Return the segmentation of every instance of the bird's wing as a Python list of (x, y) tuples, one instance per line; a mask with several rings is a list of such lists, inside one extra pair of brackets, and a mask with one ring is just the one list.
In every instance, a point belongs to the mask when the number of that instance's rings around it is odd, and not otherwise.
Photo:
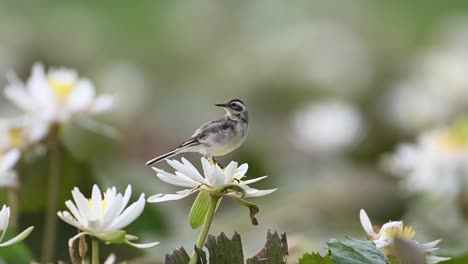
[(200, 144), (200, 140), (201, 140), (205, 139), (208, 135), (209, 134), (216, 130), (217, 127), (222, 126), (223, 122), (226, 118), (222, 118), (217, 120), (211, 121), (206, 123), (196, 130), (190, 139), (182, 143), (179, 147), (180, 148), (181, 147), (192, 146)]

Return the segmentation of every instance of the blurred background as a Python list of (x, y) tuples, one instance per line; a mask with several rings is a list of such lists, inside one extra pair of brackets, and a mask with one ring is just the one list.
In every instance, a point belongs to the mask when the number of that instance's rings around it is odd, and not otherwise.
[[(232, 160), (249, 164), (249, 177), (269, 175), (268, 179), (253, 186), (260, 189), (279, 188), (274, 194), (253, 200), (260, 207), (259, 226), (251, 226), (246, 208), (225, 199), (215, 218), (211, 233), (225, 232), (229, 236), (236, 231), (242, 235), (246, 256), (250, 256), (262, 248), (268, 229), (287, 233), (292, 255), (307, 251), (324, 252), (328, 238), (341, 238), (347, 235), (362, 239), (366, 236), (360, 225), (358, 211), (363, 207), (375, 224), (380, 225), (389, 220), (404, 220), (418, 231), (417, 238), (423, 242), (444, 238), (442, 247), (449, 251), (462, 252), (465, 239), (464, 218), (450, 219), (451, 214), (445, 214), (455, 225), (438, 226), (414, 205), (414, 199), (402, 192), (398, 180), (382, 170), (382, 157), (392, 153), (400, 142), (414, 141), (421, 132), (432, 127), (449, 123), (467, 109), (468, 79), (468, 1), (337, 1), (266, 1), (79, 1), (0, 1), (0, 87), (6, 86), (6, 72), (15, 70), (22, 79), (28, 78), (33, 63), (39, 61), (48, 66), (68, 66), (93, 81), (99, 93), (111, 93), (117, 98), (114, 110), (100, 116), (99, 120), (116, 128), (120, 133), (118, 139), (111, 139), (73, 124), (64, 129), (62, 202), (71, 198), (70, 190), (76, 185), (88, 196), (94, 182), (103, 188), (115, 185), (122, 193), (127, 184), (132, 184), (134, 195), (174, 192), (177, 188), (161, 182), (144, 161), (171, 149), (190, 136), (200, 124), (225, 114), (213, 104), (240, 97), (248, 106), (251, 122), (248, 138), (241, 148), (218, 160), (225, 164)], [(191, 250), (199, 231), (190, 229), (188, 215), (194, 197), (177, 201), (147, 205), (144, 214), (129, 227), (129, 232), (140, 236), (142, 241), (161, 241), (160, 245), (152, 249), (139, 251), (123, 246), (112, 246), (105, 250), (116, 252), (117, 260), (134, 259), (134, 263), (161, 261), (164, 255), (179, 245)], [(42, 187), (47, 176), (47, 161), (43, 158), (21, 166), (21, 226), (35, 225), (36, 229), (23, 245), (1, 250), (0, 255), (24, 254), (38, 259), (46, 194)], [(77, 231), (60, 221), (59, 258), (68, 262), (67, 240)], [(0, 117), (8, 117), (18, 112), (2, 97), (0, 101)], [(189, 154), (187, 158), (199, 166), (199, 156)], [(159, 167), (169, 169), (165, 163)]]

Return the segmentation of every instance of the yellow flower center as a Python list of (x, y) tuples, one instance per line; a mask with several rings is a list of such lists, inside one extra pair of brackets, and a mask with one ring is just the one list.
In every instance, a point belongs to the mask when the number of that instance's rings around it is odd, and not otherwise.
[(468, 149), (468, 120), (462, 119), (455, 123), (451, 129), (442, 135), (439, 142), (444, 149), (450, 151), (460, 151)]
[(48, 81), (49, 85), (50, 85), (57, 96), (59, 100), (63, 102), (67, 100), (68, 97), (74, 89), (75, 87), (75, 83), (73, 82), (68, 83), (62, 82), (52, 78), (49, 78)]
[(410, 226), (403, 226), (401, 227), (396, 227), (390, 228), (386, 230), (386, 236), (389, 238), (397, 238), (405, 240), (410, 240), (414, 237), (416, 233), (412, 227)]
[(12, 127), (14, 128), (10, 128), (7, 133), (8, 137), (8, 141), (10, 146), (14, 148), (20, 148), (24, 146), (25, 144), (24, 130), (20, 127)]
[[(102, 213), (106, 213), (104, 212), (106, 211), (108, 202), (107, 199), (104, 198), (101, 203), (101, 207)], [(88, 203), (91, 208), (95, 208), (94, 207), (92, 199), (88, 199)]]

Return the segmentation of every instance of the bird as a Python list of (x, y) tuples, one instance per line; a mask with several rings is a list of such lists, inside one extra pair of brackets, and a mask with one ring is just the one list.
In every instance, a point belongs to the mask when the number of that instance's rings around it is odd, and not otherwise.
[(231, 99), (221, 103), (215, 104), (215, 106), (222, 107), (227, 112), (222, 118), (205, 123), (195, 131), (191, 138), (184, 142), (178, 147), (171, 151), (154, 158), (146, 162), (148, 166), (181, 153), (192, 152), (197, 152), (201, 154), (210, 161), (222, 167), (213, 157), (223, 156), (238, 148), (245, 140), (247, 136), (249, 123), (249, 117), (247, 108), (244, 102), (239, 99)]

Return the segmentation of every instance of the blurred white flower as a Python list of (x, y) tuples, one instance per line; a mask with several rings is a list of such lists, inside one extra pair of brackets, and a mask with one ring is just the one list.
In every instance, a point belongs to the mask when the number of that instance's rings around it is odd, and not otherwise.
[[(243, 164), (239, 167), (237, 162), (230, 162), (226, 169), (221, 169), (218, 165), (210, 163), (206, 158), (201, 158), (201, 162), (203, 167), (203, 177), (198, 171), (188, 160), (182, 157), (182, 163), (176, 160), (166, 159), (167, 163), (176, 170), (174, 174), (169, 173), (154, 167), (153, 168), (157, 173), (157, 177), (167, 183), (178, 186), (190, 188), (179, 191), (175, 194), (157, 194), (149, 197), (147, 202), (154, 203), (173, 200), (178, 200), (196, 192), (200, 191), (217, 192), (221, 187), (230, 186), (230, 188), (225, 190), (224, 195), (235, 197), (254, 197), (265, 196), (277, 190), (275, 189), (263, 190), (259, 190), (249, 187), (248, 185), (266, 178), (267, 176), (252, 179), (244, 181), (240, 179), (244, 178), (248, 168), (248, 164)], [(241, 195), (238, 188), (245, 192)]]
[(69, 246), (71, 247), (75, 239), (83, 235), (88, 235), (96, 237), (101, 240), (108, 243), (125, 243), (140, 248), (150, 248), (160, 243), (155, 242), (144, 244), (136, 244), (129, 241), (137, 238), (137, 237), (127, 234), (122, 229), (138, 218), (143, 211), (146, 202), (144, 193), (141, 194), (138, 200), (125, 209), (131, 196), (131, 187), (129, 184), (124, 195), (117, 193), (115, 187), (110, 188), (105, 191), (103, 197), (98, 186), (94, 185), (92, 191), (92, 195), (90, 199), (85, 198), (76, 186), (72, 191), (73, 198), (75, 203), (69, 200), (65, 202), (70, 212), (66, 211), (56, 213), (60, 218), (67, 223), (78, 228), (81, 232), (77, 235), (69, 240)]
[(21, 155), (19, 150), (17, 149), (11, 149), (4, 152), (0, 151), (0, 187), (12, 187), (17, 185), (17, 175), (15, 170), (14, 169), (15, 166), (19, 160), (20, 156)]
[[(468, 102), (464, 99), (468, 93), (468, 51), (468, 39), (466, 35), (467, 28), (465, 23), (463, 30), (458, 29), (452, 32), (450, 36), (443, 34), (441, 38), (441, 44), (430, 48), (416, 58), (413, 62), (409, 74), (405, 79), (398, 81), (396, 85), (384, 95), (384, 107), (381, 107), (386, 119), (394, 126), (406, 132), (414, 132), (435, 125), (441, 125), (463, 111), (468, 107)], [(450, 27), (447, 31), (451, 31)]]
[(383, 165), (385, 169), (391, 172), (396, 176), (402, 178), (406, 190), (410, 192), (424, 192), (436, 195), (439, 197), (455, 197), (464, 187), (468, 180), (468, 125), (467, 121), (461, 121), (456, 123), (452, 128), (448, 127), (435, 129), (422, 133), (415, 144), (403, 144), (399, 146), (394, 154), (383, 159)]
[[(2, 208), (0, 211), (0, 241), (2, 241), (7, 230), (9, 222), (10, 216), (10, 208), (5, 205), (4, 204)], [(5, 242), (1, 243), (0, 242), (0, 247), (5, 247), (19, 242), (23, 240), (31, 233), (34, 228), (35, 227), (31, 226), (13, 238)]]
[(38, 143), (40, 141), (47, 135), (48, 129), (48, 125), (45, 123), (35, 119), (28, 116), (24, 116), (24, 117), (8, 119), (0, 119), (0, 150), (6, 150), (10, 149), (15, 148), (23, 150)]
[(33, 66), (31, 75), (26, 83), (21, 82), (14, 74), (8, 75), (9, 83), (5, 90), (5, 96), (28, 114), (35, 116), (41, 120), (50, 123), (63, 123), (78, 115), (84, 116), (99, 113), (108, 110), (112, 106), (113, 98), (108, 95), (96, 96), (93, 84), (87, 79), (79, 77), (76, 71), (72, 69), (60, 68), (50, 68), (47, 73), (42, 64), (37, 63)]
[[(360, 221), (363, 228), (368, 235), (368, 239), (375, 243), (376, 247), (382, 251), (387, 256), (391, 256), (395, 254), (393, 246), (396, 238), (411, 242), (426, 255), (426, 263), (433, 264), (451, 259), (449, 258), (440, 257), (432, 255), (432, 252), (439, 249), (437, 246), (442, 240), (436, 240), (428, 243), (422, 244), (413, 239), (416, 233), (411, 226), (404, 226), (403, 221), (391, 221), (385, 224), (380, 228), (373, 226), (366, 212), (362, 208), (360, 211)], [(373, 229), (378, 229), (377, 232)]]
[(292, 124), (292, 142), (297, 148), (305, 153), (322, 155), (335, 154), (346, 150), (358, 143), (363, 136), (365, 128), (364, 120), (359, 111), (352, 105), (343, 101), (332, 99), (310, 104), (297, 110), (293, 117)]

